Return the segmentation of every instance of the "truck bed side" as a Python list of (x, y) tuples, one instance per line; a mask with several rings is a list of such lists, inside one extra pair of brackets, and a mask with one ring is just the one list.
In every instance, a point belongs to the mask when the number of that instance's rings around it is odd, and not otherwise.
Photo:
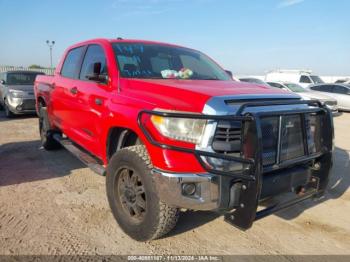
[(50, 101), (50, 93), (54, 86), (54, 82), (55, 76), (39, 75), (38, 75), (35, 80), (34, 89), (36, 101), (36, 109), (38, 113), (38, 107), (39, 103), (41, 103), (46, 106), (49, 105)]

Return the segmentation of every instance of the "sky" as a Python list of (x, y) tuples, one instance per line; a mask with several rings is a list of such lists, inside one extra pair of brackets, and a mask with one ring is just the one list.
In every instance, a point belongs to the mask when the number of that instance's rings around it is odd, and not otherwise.
[(344, 0), (105, 0), (101, 1), (83, 0), (0, 0), (0, 65), (27, 66), (33, 64), (44, 66), (50, 66), (49, 49), (45, 40), (52, 40), (56, 42), (53, 48), (53, 64), (56, 65), (67, 47), (80, 41), (95, 38), (123, 38), (153, 40), (177, 44), (196, 49), (206, 53), (226, 69), (232, 71), (234, 75), (262, 75), (272, 69), (309, 69), (320, 75), (350, 75), (350, 0)]

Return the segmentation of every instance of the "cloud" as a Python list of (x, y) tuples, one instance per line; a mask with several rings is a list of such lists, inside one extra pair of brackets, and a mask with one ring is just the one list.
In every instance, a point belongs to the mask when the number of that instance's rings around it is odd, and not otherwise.
[(284, 8), (293, 6), (301, 3), (305, 1), (306, 0), (283, 0), (283, 1), (279, 3), (278, 8)]
[[(170, 12), (176, 8), (177, 4), (186, 3), (190, 0), (115, 0), (112, 4), (112, 8), (120, 11), (120, 14), (113, 20), (118, 20), (123, 19), (128, 17), (149, 16), (158, 15)], [(193, 4), (194, 3), (199, 3), (201, 4), (206, 3), (211, 3), (215, 0), (191, 0)]]

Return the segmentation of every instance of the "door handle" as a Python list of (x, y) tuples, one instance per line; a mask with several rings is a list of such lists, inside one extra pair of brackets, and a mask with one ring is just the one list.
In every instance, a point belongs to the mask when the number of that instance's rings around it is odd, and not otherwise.
[(77, 87), (74, 87), (70, 89), (70, 93), (74, 94), (74, 95), (78, 93), (78, 91)]
[(103, 103), (102, 99), (98, 98), (95, 98), (95, 104), (98, 105), (102, 105)]

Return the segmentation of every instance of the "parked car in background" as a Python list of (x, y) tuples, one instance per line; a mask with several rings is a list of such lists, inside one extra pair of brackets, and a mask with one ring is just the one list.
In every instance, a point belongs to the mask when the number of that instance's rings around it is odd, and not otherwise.
[(299, 85), (294, 83), (284, 82), (267, 82), (270, 86), (283, 89), (286, 90), (296, 93), (302, 97), (302, 99), (307, 100), (318, 100), (322, 102), (327, 105), (328, 108), (334, 113), (338, 112), (337, 100), (327, 95), (307, 89), (306, 89)]
[(316, 84), (321, 84), (325, 82), (318, 76), (313, 74), (312, 75), (312, 71), (304, 70), (275, 70), (277, 71), (272, 71), (267, 74), (266, 73), (265, 80), (267, 82), (286, 82), (297, 83), (303, 87), (308, 87), (309, 85)]
[(323, 92), (329, 96), (337, 100), (338, 104), (338, 109), (344, 111), (350, 111), (350, 84), (322, 84), (320, 85), (314, 85), (309, 87), (309, 89), (314, 91)]
[(4, 108), (7, 117), (12, 117), (18, 114), (26, 114), (35, 113), (34, 81), (37, 75), (41, 75), (45, 74), (41, 72), (29, 71), (8, 71), (6, 72), (0, 73), (0, 106)]
[(334, 82), (337, 84), (341, 84), (339, 83), (344, 84), (350, 84), (350, 79), (348, 78), (344, 79), (339, 79), (336, 81)]
[(239, 78), (239, 81), (244, 82), (255, 84), (261, 84), (259, 85), (270, 86), (267, 83), (260, 79), (251, 77), (242, 77), (244, 78)]

